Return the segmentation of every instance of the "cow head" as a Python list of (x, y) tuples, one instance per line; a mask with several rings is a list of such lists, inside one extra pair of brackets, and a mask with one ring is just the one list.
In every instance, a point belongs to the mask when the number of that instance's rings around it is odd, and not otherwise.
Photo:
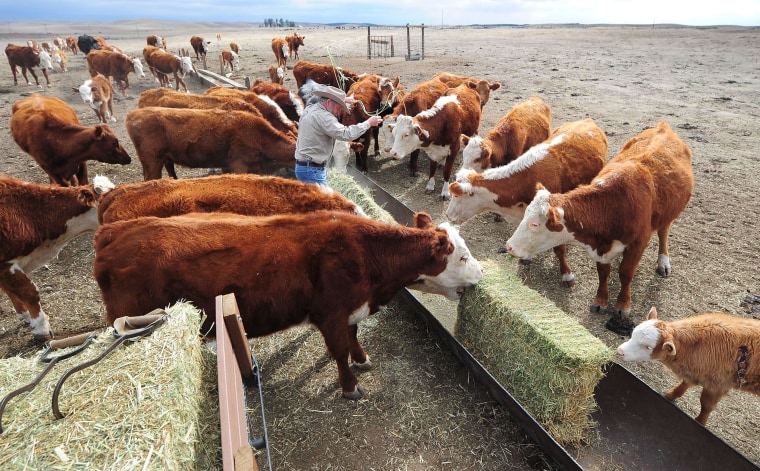
[[(233, 71), (239, 71), (239, 55), (234, 52), (235, 51), (230, 51), (232, 58), (231, 64), (232, 64)], [(279, 74), (279, 69), (278, 72)]]
[(382, 125), (380, 127), (380, 131), (382, 134), (384, 142), (384, 152), (390, 152), (394, 139), (393, 132), (393, 128), (396, 123), (396, 117), (392, 115), (386, 115), (383, 119)]
[(46, 70), (53, 70), (52, 60), (50, 55), (45, 51), (41, 50), (38, 55), (38, 56), (40, 60), (40, 67)]
[(106, 124), (101, 124), (93, 127), (94, 139), (94, 144), (99, 152), (97, 154), (97, 161), (105, 163), (126, 165), (130, 163), (131, 159), (129, 155), (119, 142), (117, 137), (111, 128)]
[(549, 202), (550, 192), (539, 183), (536, 194), (531, 202), (526, 208), (524, 215), (518, 227), (507, 242), (506, 247), (509, 253), (521, 259), (530, 259), (532, 255), (548, 250), (556, 246), (564, 244), (573, 240), (573, 236), (568, 231), (564, 224), (564, 211), (561, 207), (551, 206)]
[(659, 360), (669, 356), (675, 356), (677, 351), (671, 335), (668, 333), (667, 322), (657, 320), (657, 313), (656, 308), (652, 307), (648, 313), (647, 320), (635, 327), (631, 334), (631, 338), (619, 346), (617, 351), (622, 360), (627, 361), (646, 361)]
[(398, 115), (395, 125), (391, 126), (393, 138), (393, 145), (390, 151), (391, 157), (395, 159), (401, 159), (415, 150), (421, 148), (423, 144), (423, 140), (429, 136), (428, 132), (420, 127), (418, 123), (414, 121), (412, 117), (404, 115)]
[(72, 91), (79, 94), (84, 103), (92, 106), (94, 102), (93, 92), (97, 90), (97, 87), (92, 86), (93, 82), (90, 78), (77, 88), (72, 86)]
[(193, 75), (197, 74), (193, 66), (191, 58), (188, 56), (184, 56), (180, 57), (178, 56), (180, 60), (181, 72), (182, 77), (187, 74)]
[(135, 70), (136, 75), (141, 78), (144, 78), (145, 76), (142, 63), (139, 58), (135, 57), (132, 57), (131, 60)]
[(456, 181), (449, 184), (449, 190), (451, 194), (451, 198), (446, 213), (446, 217), (453, 223), (460, 224), (474, 216), (480, 212), (480, 202), (474, 197), (474, 190), (473, 186), (470, 182), (470, 178), (478, 173), (471, 169), (461, 169), (456, 175)]
[(425, 213), (416, 213), (415, 218), (415, 224), (417, 228), (435, 230), (438, 234), (432, 252), (435, 258), (445, 260), (445, 269), (436, 275), (420, 275), (415, 284), (409, 285), (409, 288), (424, 292), (442, 295), (452, 300), (458, 300), (466, 288), (479, 282), (482, 277), (482, 266), (471, 254), (463, 239), (456, 228), (445, 222), (435, 228), (429, 215)]
[(463, 146), (463, 158), (462, 169), (469, 168), (477, 172), (481, 172), (490, 166), (492, 151), (491, 147), (488, 143), (483, 141), (482, 137), (476, 135), (471, 137), (462, 134), (461, 138)]

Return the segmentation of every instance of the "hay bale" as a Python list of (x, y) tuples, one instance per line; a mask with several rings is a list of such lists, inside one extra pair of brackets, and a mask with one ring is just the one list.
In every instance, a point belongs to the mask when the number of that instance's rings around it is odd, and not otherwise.
[(459, 304), (454, 334), (460, 341), (489, 371), (554, 437), (560, 444), (578, 446), (593, 439), (594, 421), (589, 417), (596, 407), (593, 395), (595, 386), (603, 376), (602, 366), (612, 359), (614, 353), (603, 342), (547, 299), (524, 285), (516, 275), (516, 261), (512, 260), (500, 265), (487, 259), (483, 264), (484, 276), (477, 286), (466, 291)]
[[(204, 470), (220, 468), (218, 453), (220, 438), (215, 357), (203, 344), (200, 336), (201, 312), (190, 304), (179, 303), (167, 309), (169, 320), (151, 334), (137, 341), (123, 343), (99, 362), (69, 377), (61, 390), (59, 398), (60, 409), (66, 416), (56, 421), (51, 410), (52, 393), (59, 378), (67, 369), (100, 355), (114, 340), (112, 327), (107, 329), (83, 352), (69, 359), (58, 362), (34, 390), (13, 398), (8, 404), (2, 419), (5, 432), (0, 438), (0, 470), (25, 469), (176, 470)], [(0, 361), (0, 397), (27, 384), (45, 368), (38, 355), (30, 358), (11, 358)]]
[(328, 172), (328, 185), (332, 188), (353, 201), (363, 209), (367, 215), (374, 219), (388, 223), (396, 223), (395, 219), (384, 209), (377, 204), (370, 193), (362, 187), (356, 183), (354, 179), (349, 175), (338, 172)]

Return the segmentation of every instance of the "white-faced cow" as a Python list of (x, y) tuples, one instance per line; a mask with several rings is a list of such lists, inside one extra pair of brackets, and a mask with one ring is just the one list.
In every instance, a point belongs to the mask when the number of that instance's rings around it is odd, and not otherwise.
[(760, 351), (760, 320), (737, 317), (722, 313), (710, 313), (697, 315), (669, 322), (657, 319), (657, 310), (653, 307), (649, 312), (647, 320), (635, 327), (629, 340), (620, 345), (617, 350), (623, 361), (659, 361), (682, 381), (663, 395), (672, 402), (683, 396), (690, 387), (702, 386), (700, 399), (701, 409), (695, 420), (705, 426), (709, 416), (721, 399), (733, 389), (760, 395), (760, 365), (755, 354)]
[(22, 150), (31, 156), (48, 175), (51, 183), (63, 186), (87, 185), (88, 181), (87, 160), (94, 160), (105, 163), (127, 165), (132, 160), (121, 145), (112, 129), (106, 123), (93, 126), (82, 126), (74, 109), (58, 98), (42, 96), (35, 93), (29, 97), (14, 102), (10, 124), (10, 129), (14, 140)]
[(29, 46), (19, 46), (9, 43), (5, 49), (5, 53), (12, 71), (14, 81), (14, 85), (18, 85), (17, 72), (17, 67), (21, 68), (21, 73), (28, 86), (32, 83), (28, 80), (27, 71), (31, 73), (38, 88), (42, 89), (37, 75), (35, 71), (36, 66), (40, 68), (46, 81), (48, 87), (51, 86), (48, 74), (48, 71), (53, 69), (51, 57), (45, 51), (37, 50)]
[(162, 85), (168, 85), (168, 75), (173, 75), (175, 80), (175, 90), (179, 90), (180, 86), (188, 93), (187, 85), (184, 79), (185, 75), (195, 75), (196, 71), (189, 56), (179, 56), (151, 46), (146, 46), (143, 51), (144, 57), (156, 79)]
[(126, 89), (130, 86), (129, 79), (129, 74), (134, 73), (140, 78), (145, 77), (141, 60), (136, 57), (131, 57), (121, 53), (108, 50), (93, 50), (86, 56), (89, 72), (92, 78), (99, 73), (114, 80), (122, 92), (123, 96), (127, 96)]
[(113, 113), (113, 95), (114, 91), (109, 79), (101, 74), (95, 76), (87, 80), (77, 88), (72, 87), (72, 91), (79, 94), (85, 104), (89, 105), (95, 112), (98, 117), (100, 123), (116, 122), (117, 120)]
[[(233, 292), (238, 301), (246, 334), (250, 337), (264, 336), (299, 324), (310, 323), (322, 333), (329, 353), (336, 361), (340, 386), (345, 397), (357, 400), (364, 394), (349, 366), (349, 358), (362, 370), (373, 366), (357, 339), (358, 323), (392, 300), (399, 290), (422, 280), (436, 286), (451, 299), (458, 299), (466, 287), (478, 283), (483, 269), (470, 253), (458, 232), (446, 223), (436, 227), (428, 214), (415, 214), (415, 227), (405, 227), (343, 212), (318, 211), (313, 213), (254, 217), (226, 213), (192, 214), (167, 218), (146, 217), (104, 225), (96, 234), (94, 273), (105, 303), (108, 325), (119, 317), (168, 305), (181, 299), (189, 300), (207, 312), (213, 312), (215, 296)], [(208, 318), (202, 329), (212, 328)]]
[(528, 100), (514, 105), (510, 111), (500, 119), (491, 131), (483, 138), (476, 136), (471, 137), (463, 136), (462, 143), (464, 147), (462, 168), (471, 168), (477, 172), (481, 172), (486, 169), (507, 164), (520, 156), (534, 146), (544, 141), (550, 134), (552, 130), (551, 108), (537, 95)]
[[(543, 142), (531, 148), (524, 154), (506, 165), (486, 170), (482, 174), (470, 169), (461, 169), (456, 176), (456, 181), (449, 185), (452, 198), (446, 212), (447, 218), (454, 223), (460, 224), (480, 213), (490, 211), (502, 216), (512, 223), (518, 224), (523, 217), (525, 209), (535, 196), (537, 183), (542, 183), (549, 191), (563, 193), (583, 184), (589, 183), (606, 164), (608, 153), (608, 143), (605, 133), (588, 117), (583, 120), (566, 123), (560, 126)], [(574, 284), (575, 278), (566, 260), (564, 244), (553, 248), (559, 262), (561, 277), (564, 285), (569, 287)]]
[(271, 47), (276, 59), (277, 66), (285, 69), (288, 67), (286, 66), (288, 55), (288, 45), (286, 40), (280, 37), (274, 37), (271, 42)]
[(400, 159), (417, 149), (424, 149), (430, 160), (430, 168), (429, 179), (425, 189), (428, 194), (435, 190), (435, 175), (439, 164), (443, 161), (443, 185), (440, 197), (445, 200), (449, 199), (449, 181), (454, 162), (460, 149), (461, 135), (471, 136), (477, 134), (481, 117), (481, 109), (478, 94), (468, 83), (449, 90), (447, 94), (437, 100), (433, 107), (420, 113), (413, 117), (404, 115), (398, 116), (396, 124), (391, 128), (394, 139), (390, 154), (393, 159)]
[(196, 60), (203, 60), (205, 61), (208, 50), (208, 45), (212, 41), (205, 41), (202, 37), (198, 36), (191, 36), (190, 43), (192, 48), (196, 55)]
[(668, 237), (672, 223), (685, 208), (692, 194), (694, 182), (691, 151), (666, 122), (662, 121), (627, 141), (617, 156), (611, 159), (592, 182), (565, 193), (552, 193), (541, 187), (527, 209), (517, 229), (507, 242), (507, 251), (520, 258), (526, 258), (561, 244), (574, 244), (584, 247), (597, 265), (599, 285), (591, 308), (592, 312), (602, 312), (607, 308), (609, 296), (608, 284), (612, 261), (622, 254), (619, 273), (621, 287), (610, 319), (606, 325), (608, 329), (628, 336), (634, 326), (630, 319), (632, 282), (639, 263), (653, 233), (658, 233), (659, 253), (656, 272), (662, 276), (670, 276), (671, 268), (668, 247)]
[(239, 58), (238, 54), (233, 51), (227, 49), (223, 49), (221, 53), (222, 60), (225, 70), (228, 66), (231, 72), (239, 72)]
[(106, 177), (96, 176), (93, 185), (67, 188), (24, 182), (8, 176), (0, 176), (0, 290), (8, 295), (19, 318), (30, 324), (35, 340), (48, 340), (53, 336), (47, 315), (41, 307), (39, 291), (29, 277), (31, 272), (53, 260), (68, 242), (83, 233), (95, 231), (98, 226), (96, 203), (101, 194), (114, 187)]

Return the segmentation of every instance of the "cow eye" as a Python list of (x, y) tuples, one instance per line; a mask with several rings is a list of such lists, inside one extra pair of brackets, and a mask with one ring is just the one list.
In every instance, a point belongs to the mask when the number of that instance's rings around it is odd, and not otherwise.
[(460, 259), (460, 261), (465, 262), (467, 262), (469, 258), (469, 255), (463, 255)]
[(531, 222), (530, 224), (530, 228), (533, 229), (537, 229), (539, 227), (539, 223), (535, 222)]

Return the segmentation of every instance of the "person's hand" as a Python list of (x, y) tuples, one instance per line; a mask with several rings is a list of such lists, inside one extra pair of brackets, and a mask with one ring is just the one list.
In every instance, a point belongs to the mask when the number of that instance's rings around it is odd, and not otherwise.
[(372, 116), (367, 120), (372, 127), (377, 126), (382, 123), (383, 119), (379, 116)]
[(344, 101), (347, 104), (352, 105), (350, 104), (354, 104), (357, 102), (352, 93), (352, 95), (346, 97)]

